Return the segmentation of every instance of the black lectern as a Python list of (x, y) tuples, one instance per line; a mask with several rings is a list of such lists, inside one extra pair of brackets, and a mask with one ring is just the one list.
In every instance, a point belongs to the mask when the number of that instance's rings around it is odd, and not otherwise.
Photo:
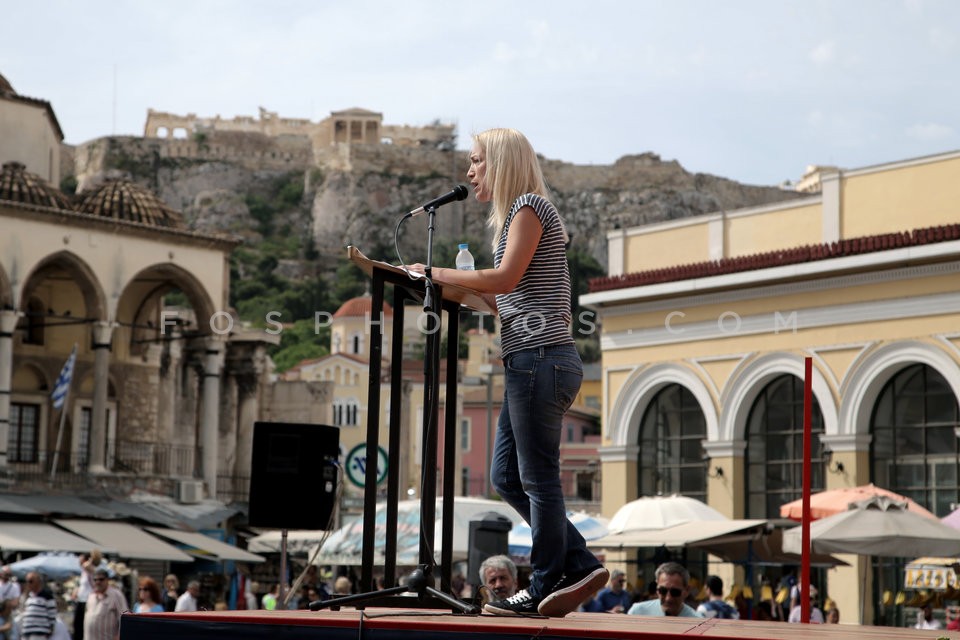
[[(372, 295), (367, 432), (366, 446), (368, 452), (378, 451), (380, 426), (380, 396), (383, 331), (381, 323), (386, 284), (393, 285), (393, 327), (390, 357), (390, 394), (386, 521), (386, 542), (384, 554), (384, 585), (397, 585), (397, 523), (398, 519), (401, 411), (402, 397), (402, 354), (405, 301), (423, 301), (425, 291), (424, 278), (412, 278), (403, 270), (386, 263), (368, 259), (356, 247), (348, 247), (348, 258), (372, 278)], [(457, 415), (454, 406), (448, 404), (457, 394), (459, 312), (461, 305), (481, 312), (494, 313), (483, 297), (475, 291), (454, 285), (434, 285), (439, 298), (440, 316), (446, 315), (448, 332), (445, 377), (445, 391), (448, 401), (444, 425), (440, 590), (449, 594), (452, 568)], [(439, 348), (428, 349), (427, 354), (433, 353), (435, 361), (424, 364), (436, 374), (425, 378), (424, 401), (422, 455), (420, 546), (419, 559), (421, 570), (426, 567), (426, 575), (414, 573), (416, 580), (432, 581), (430, 573), (434, 564), (434, 524), (436, 517), (437, 448), (440, 370)], [(373, 575), (377, 497), (377, 465), (367, 465), (365, 475), (362, 551), (359, 591), (373, 592), (376, 588)], [(369, 594), (338, 598), (336, 602), (352, 606), (369, 605), (444, 608), (445, 598), (423, 597), (417, 599), (387, 594), (372, 599)], [(440, 331), (438, 324), (430, 326), (426, 337), (439, 347)], [(396, 593), (403, 589), (386, 589)]]

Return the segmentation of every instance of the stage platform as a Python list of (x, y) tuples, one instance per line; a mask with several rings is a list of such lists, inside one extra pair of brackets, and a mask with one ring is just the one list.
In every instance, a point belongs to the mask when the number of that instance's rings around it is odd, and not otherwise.
[(600, 638), (650, 640), (702, 637), (713, 639), (826, 640), (886, 640), (909, 638), (960, 638), (960, 632), (926, 631), (900, 628), (846, 625), (806, 625), (772, 622), (640, 617), (617, 614), (573, 613), (564, 618), (510, 618), (485, 614), (477, 615), (454, 614), (449, 611), (416, 609), (407, 610), (370, 607), (363, 610), (343, 609), (339, 611), (217, 611), (192, 613), (126, 614), (121, 618), (120, 640), (205, 640), (209, 639), (260, 640), (279, 638), (286, 640), (445, 640), (590, 639)]

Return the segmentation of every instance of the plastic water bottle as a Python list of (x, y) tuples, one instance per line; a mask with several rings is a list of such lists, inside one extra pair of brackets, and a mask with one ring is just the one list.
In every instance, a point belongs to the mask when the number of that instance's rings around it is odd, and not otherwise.
[(458, 245), (459, 251), (455, 260), (456, 268), (459, 270), (474, 270), (474, 258), (468, 248), (468, 243), (461, 243)]

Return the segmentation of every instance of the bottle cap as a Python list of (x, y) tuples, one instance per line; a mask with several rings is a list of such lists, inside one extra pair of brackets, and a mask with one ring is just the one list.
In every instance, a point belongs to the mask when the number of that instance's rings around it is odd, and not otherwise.
[(468, 249), (468, 243), (460, 243), (458, 246), (459, 250), (464, 250)]

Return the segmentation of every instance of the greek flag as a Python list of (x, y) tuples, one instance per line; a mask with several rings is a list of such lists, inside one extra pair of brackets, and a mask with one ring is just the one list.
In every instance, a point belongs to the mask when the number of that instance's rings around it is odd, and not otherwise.
[(76, 357), (76, 346), (75, 344), (57, 379), (52, 392), (51, 397), (54, 408), (59, 409), (62, 407), (68, 394), (72, 379)]

